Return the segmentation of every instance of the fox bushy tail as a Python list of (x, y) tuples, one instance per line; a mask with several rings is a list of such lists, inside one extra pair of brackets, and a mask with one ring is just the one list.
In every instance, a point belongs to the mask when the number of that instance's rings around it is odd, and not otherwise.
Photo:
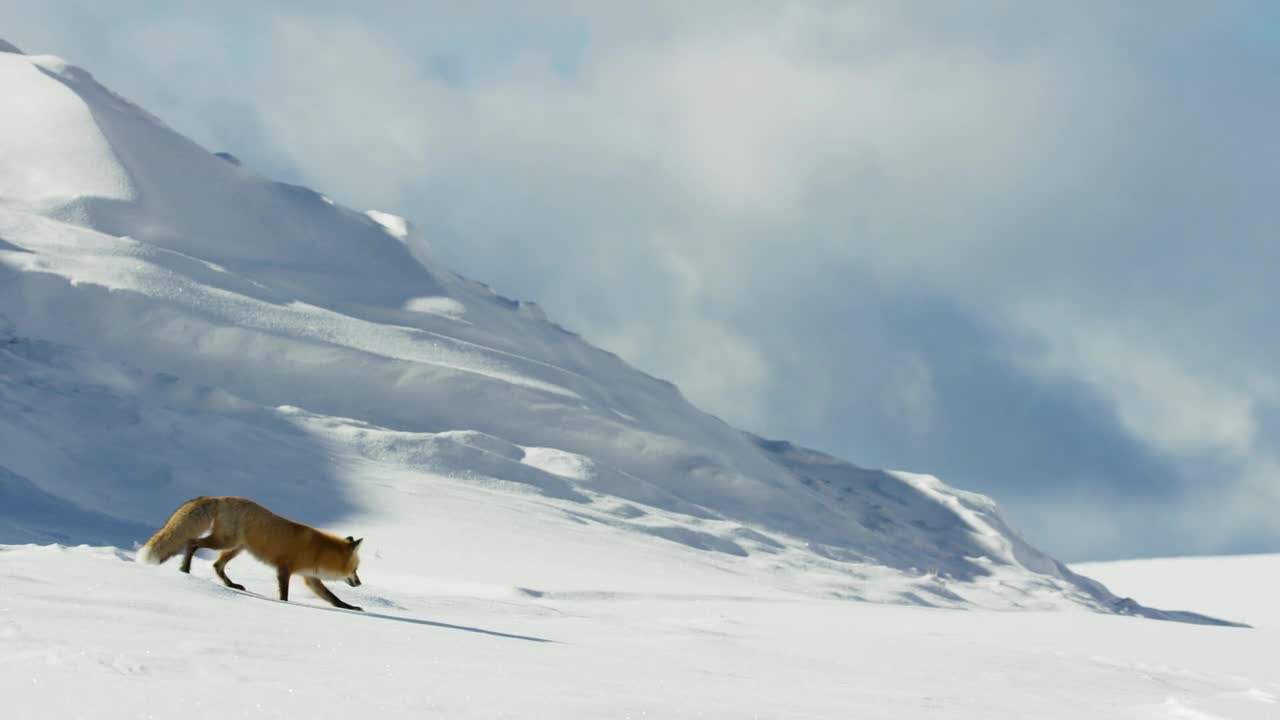
[(212, 524), (218, 503), (217, 499), (202, 496), (186, 502), (173, 513), (163, 527), (152, 536), (138, 551), (138, 559), (149, 564), (160, 564), (183, 550), (187, 542), (202, 535)]

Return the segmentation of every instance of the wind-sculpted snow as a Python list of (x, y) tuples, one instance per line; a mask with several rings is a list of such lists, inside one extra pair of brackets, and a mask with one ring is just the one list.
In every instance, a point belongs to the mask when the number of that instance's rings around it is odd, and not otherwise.
[[(659, 583), (663, 571), (638, 560), (638, 547), (685, 566), (705, 566), (805, 594), (942, 607), (1077, 608), (1144, 614), (1039, 552), (1012, 530), (988, 498), (957, 491), (928, 476), (864, 470), (827, 456), (744, 434), (690, 405), (671, 384), (646, 375), (549, 321), (535, 304), (510, 300), (442, 268), (408, 220), (384, 213), (352, 211), (307, 188), (266, 180), (228, 154), (213, 155), (58, 58), (0, 52), (0, 87), (18, 102), (0, 117), (0, 304), (8, 339), (0, 351), (0, 487), (8, 506), (0, 516), (0, 543), (57, 540), (130, 545), (182, 501), (199, 494), (244, 494), (306, 522), (332, 525), (360, 521), (367, 536), (411, 538), (425, 516), (461, 537), (515, 532), (482, 522), (481, 504), (514, 504), (551, 535), (590, 528), (590, 550), (557, 541), (554, 563), (529, 542), (486, 556), (486, 545), (455, 549), (471, 573), (493, 573), (516, 554), (526, 572), (565, 562), (598, 575), (619, 561)], [(460, 512), (440, 518), (436, 502), (452, 493)], [(403, 557), (399, 572), (433, 572)]]
[(22, 337), (0, 342), (0, 459), (0, 543), (26, 542), (40, 531), (59, 543), (106, 543), (128, 548), (154, 531), (155, 521), (175, 509), (175, 500), (213, 492), (261, 497), (266, 504), (299, 505), (291, 500), (305, 494), (304, 514), (315, 522), (328, 522), (359, 510), (359, 504), (336, 479), (324, 444), (295, 425), (287, 415), (275, 409), (259, 407), (214, 388), (190, 384), (174, 376), (135, 370), (77, 350)]

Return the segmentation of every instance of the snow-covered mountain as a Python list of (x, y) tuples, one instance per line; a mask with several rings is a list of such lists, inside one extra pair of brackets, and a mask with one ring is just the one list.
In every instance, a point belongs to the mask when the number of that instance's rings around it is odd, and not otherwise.
[(670, 384), (646, 375), (553, 323), (534, 304), (510, 300), (443, 268), (408, 221), (381, 212), (353, 212), (312, 189), (265, 180), (228, 155), (205, 150), (55, 56), (25, 55), (4, 45), (0, 62), (0, 324), (0, 543), (91, 543), (133, 549), (182, 501), (201, 494), (244, 494), (297, 519), (366, 536), (364, 605), (395, 607), (397, 593), (472, 591), (535, 600), (575, 593), (683, 593), (848, 599), (927, 606), (1050, 609), (1078, 608), (1209, 622), (1198, 615), (1161, 613), (1115, 596), (1024, 542), (986, 497), (955, 490), (925, 475), (865, 470), (826, 455), (743, 433), (693, 406)]

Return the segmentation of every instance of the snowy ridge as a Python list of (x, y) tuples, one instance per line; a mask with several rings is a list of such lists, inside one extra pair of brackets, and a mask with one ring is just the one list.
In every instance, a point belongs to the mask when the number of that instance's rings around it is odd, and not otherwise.
[[(550, 322), (536, 305), (509, 300), (440, 267), (409, 222), (390, 214), (354, 212), (309, 189), (265, 180), (237, 162), (209, 153), (57, 57), (0, 53), (0, 84), (21, 106), (0, 118), (0, 307), (10, 338), (0, 349), (0, 489), (9, 501), (0, 516), (0, 543), (87, 542), (130, 548), (182, 501), (199, 494), (245, 494), (306, 522), (360, 527), (389, 586), (411, 589), (437, 573), (513, 593), (512, 567), (533, 578), (520, 585), (541, 597), (639, 593), (673, 568), (701, 568), (716, 580), (695, 580), (690, 592), (793, 594), (926, 606), (1043, 609), (1077, 608), (1216, 623), (1193, 614), (1166, 615), (1117, 598), (1025, 543), (985, 497), (954, 490), (927, 476), (864, 470), (818, 453), (744, 434), (690, 405), (671, 384), (649, 377)], [(422, 537), (450, 546), (450, 557), (421, 558)]]

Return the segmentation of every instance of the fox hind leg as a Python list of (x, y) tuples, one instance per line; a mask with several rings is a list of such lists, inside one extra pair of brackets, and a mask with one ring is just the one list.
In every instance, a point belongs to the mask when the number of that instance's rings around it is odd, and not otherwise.
[(227, 587), (242, 591), (246, 590), (243, 585), (234, 582), (225, 574), (225, 566), (241, 552), (243, 548), (238, 547), (222, 552), (213, 565), (215, 572)]
[(207, 536), (188, 541), (186, 545), (184, 556), (180, 571), (185, 573), (189, 573), (193, 556), (198, 549), (222, 550), (230, 546), (231, 542), (227, 541), (215, 534), (211, 534)]
[(331, 592), (318, 578), (310, 577), (305, 577), (305, 584), (318, 596), (336, 607), (344, 609), (362, 611), (362, 608), (344, 602)]

